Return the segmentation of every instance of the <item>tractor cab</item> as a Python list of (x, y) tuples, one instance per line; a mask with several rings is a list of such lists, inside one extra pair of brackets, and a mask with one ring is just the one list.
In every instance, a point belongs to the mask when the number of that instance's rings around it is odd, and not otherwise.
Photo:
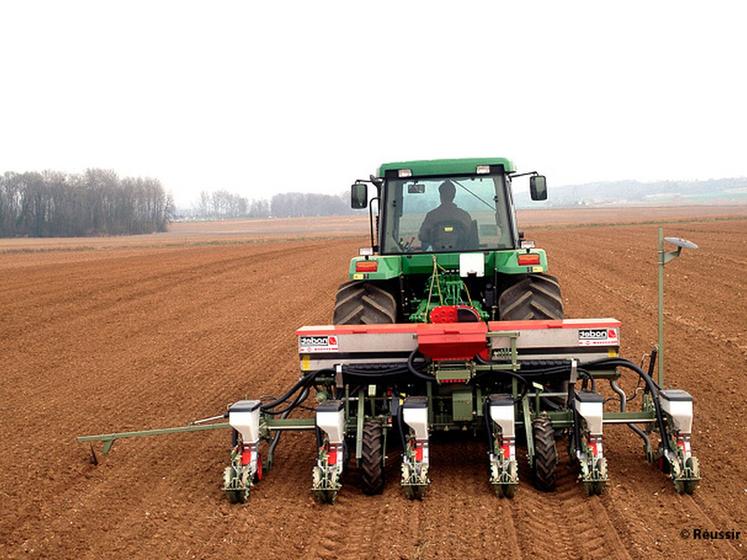
[[(517, 176), (512, 162), (504, 158), (436, 160), (389, 163), (380, 166), (377, 177), (371, 177), (370, 181), (358, 180), (352, 187), (351, 201), (354, 208), (364, 208), (368, 202), (367, 182), (373, 183), (378, 193), (371, 202), (379, 212), (376, 220), (371, 210), (372, 248), (383, 255), (395, 255), (419, 253), (437, 253), (509, 250), (518, 248), (520, 243), (511, 188), (511, 178)], [(544, 178), (533, 172), (531, 184), (533, 199), (546, 199), (546, 189), (538, 190), (539, 182), (544, 188)]]

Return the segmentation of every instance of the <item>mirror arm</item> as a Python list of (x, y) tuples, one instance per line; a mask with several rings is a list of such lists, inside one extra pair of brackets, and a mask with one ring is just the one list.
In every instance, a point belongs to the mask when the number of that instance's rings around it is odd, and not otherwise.
[(379, 188), (383, 185), (384, 181), (384, 179), (380, 177), (374, 177), (372, 174), (369, 179), (357, 179), (356, 178), (355, 183), (368, 183), (373, 185), (378, 188)]
[(510, 173), (508, 174), (510, 178), (520, 177), (525, 176), (531, 175), (532, 176), (536, 176), (540, 174), (536, 171), (530, 171), (532, 172), (518, 173)]

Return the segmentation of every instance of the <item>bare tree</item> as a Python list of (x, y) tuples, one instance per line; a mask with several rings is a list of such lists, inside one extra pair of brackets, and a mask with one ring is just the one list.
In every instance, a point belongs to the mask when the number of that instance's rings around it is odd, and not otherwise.
[(173, 200), (166, 193), (158, 180), (150, 178), (129, 178), (119, 179), (112, 170), (90, 169), (81, 175), (47, 171), (43, 173), (19, 173), (8, 172), (0, 177), (0, 236), (69, 236), (111, 234), (146, 233), (165, 230), (173, 212)]

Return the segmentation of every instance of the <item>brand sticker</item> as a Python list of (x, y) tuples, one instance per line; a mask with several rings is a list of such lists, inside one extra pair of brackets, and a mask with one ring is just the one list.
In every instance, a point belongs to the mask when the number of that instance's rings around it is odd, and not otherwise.
[(579, 345), (583, 346), (606, 345), (617, 344), (619, 343), (616, 330), (615, 329), (601, 328), (590, 328), (586, 329), (580, 329), (578, 332), (578, 341)]
[(338, 337), (334, 335), (327, 336), (299, 336), (299, 353), (335, 352), (339, 351), (338, 341)]

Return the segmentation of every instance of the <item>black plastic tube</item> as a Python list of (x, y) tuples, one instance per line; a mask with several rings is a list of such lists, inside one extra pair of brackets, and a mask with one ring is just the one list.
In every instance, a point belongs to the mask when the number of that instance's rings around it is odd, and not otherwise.
[(275, 415), (289, 413), (296, 408), (303, 402), (307, 399), (309, 395), (310, 387), (305, 387), (286, 408), (278, 410), (264, 411), (266, 414)]
[(653, 396), (653, 401), (657, 423), (659, 427), (660, 437), (662, 444), (667, 450), (671, 451), (668, 434), (661, 410), (659, 396), (659, 387), (650, 376), (645, 373), (640, 367), (626, 359), (620, 358), (608, 358), (585, 364), (586, 367), (600, 366), (617, 367), (623, 367), (635, 372), (644, 380)]
[(425, 374), (417, 370), (414, 365), (414, 360), (417, 354), (418, 354), (418, 350), (416, 348), (409, 356), (407, 362), (407, 366), (409, 371), (415, 376), (420, 379), (424, 380), (428, 382), (435, 382), (436, 378), (430, 375)]
[(318, 375), (325, 372), (334, 374), (334, 371), (330, 369), (325, 369), (307, 373), (282, 396), (268, 403), (266, 403), (261, 406), (261, 410), (269, 414), (278, 414), (283, 411), (272, 410), (277, 406), (286, 402), (300, 389), (308, 389)]
[(489, 398), (485, 397), (483, 404), (483, 414), (488, 442), (488, 447), (489, 453), (493, 453), (494, 447), (494, 438), (491, 420), (489, 412), (489, 403), (488, 405)]
[[(401, 403), (400, 404), (398, 399), (397, 402), (396, 419), (403, 455), (407, 447), (406, 438), (404, 431), (403, 412), (403, 407)], [(396, 398), (399, 399), (398, 395)]]

